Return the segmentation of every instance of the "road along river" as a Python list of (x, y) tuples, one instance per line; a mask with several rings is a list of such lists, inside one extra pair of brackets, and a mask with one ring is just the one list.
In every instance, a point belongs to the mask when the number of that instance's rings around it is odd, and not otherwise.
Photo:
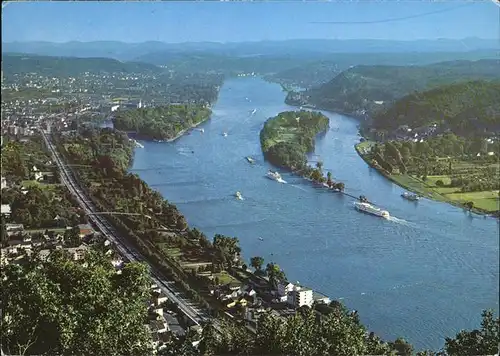
[[(216, 233), (238, 237), (246, 259), (259, 255), (282, 266), (291, 282), (298, 281), (335, 299), (341, 299), (349, 308), (358, 310), (362, 321), (370, 330), (389, 340), (401, 335), (418, 348), (442, 348), (445, 336), (452, 336), (461, 329), (479, 327), (481, 309), (492, 308), (498, 313), (499, 275), (499, 225), (496, 220), (467, 213), (457, 207), (424, 199), (417, 203), (404, 200), (399, 196), (403, 190), (371, 169), (357, 154), (352, 146), (359, 141), (356, 120), (335, 113), (325, 113), (330, 119), (330, 130), (317, 139), (315, 152), (310, 161), (321, 159), (324, 163), (324, 170), (332, 172), (334, 178), (346, 183), (346, 192), (356, 196), (363, 194), (371, 201), (389, 211), (395, 218), (387, 220), (359, 213), (353, 209), (353, 198), (317, 189), (298, 177), (282, 174), (289, 184), (280, 184), (264, 177), (270, 166), (262, 157), (259, 141), (259, 133), (266, 119), (282, 111), (297, 109), (283, 104), (285, 95), (280, 86), (255, 78), (239, 78), (226, 81), (222, 88), (211, 119), (200, 126), (205, 132), (194, 131), (172, 143), (141, 142), (145, 147), (136, 149), (132, 170), (170, 201), (176, 204), (191, 226), (200, 229), (210, 238)], [(253, 166), (245, 160), (244, 156), (253, 156), (257, 162)], [(236, 200), (233, 195), (240, 190), (245, 200)]]

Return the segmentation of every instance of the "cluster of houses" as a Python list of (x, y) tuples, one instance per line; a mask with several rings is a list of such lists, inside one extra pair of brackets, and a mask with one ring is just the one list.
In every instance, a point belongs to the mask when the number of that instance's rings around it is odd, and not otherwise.
[(329, 304), (331, 299), (309, 288), (302, 286), (298, 283), (292, 283), (285, 281), (270, 284), (266, 278), (256, 276), (243, 285), (237, 282), (233, 282), (213, 288), (211, 292), (221, 303), (225, 308), (227, 313), (233, 317), (240, 311), (249, 324), (255, 323), (258, 318), (259, 314), (267, 310), (272, 310), (272, 313), (282, 317), (293, 315), (296, 310), (304, 306), (311, 307), (315, 304)]
[[(39, 257), (43, 260), (47, 258), (53, 250), (66, 250), (75, 261), (82, 259), (91, 245), (97, 241), (98, 236), (90, 225), (86, 224), (82, 224), (78, 225), (79, 235), (82, 242), (80, 246), (74, 247), (64, 247), (64, 238), (63, 234), (46, 232), (42, 233), (40, 238), (35, 239), (30, 233), (25, 230), (23, 224), (16, 224), (6, 223), (6, 238), (5, 247), (1, 247), (1, 265), (7, 265), (13, 263), (22, 263), (25, 259), (33, 254), (35, 250), (38, 251)], [(107, 254), (112, 255), (111, 245), (110, 241), (105, 240), (103, 245), (109, 247)], [(120, 265), (121, 261), (113, 261), (113, 265)], [(66, 229), (72, 229), (71, 226)]]
[(148, 310), (149, 318), (147, 326), (152, 336), (153, 348), (156, 352), (160, 351), (165, 347), (165, 343), (169, 341), (174, 336), (176, 337), (185, 335), (185, 330), (179, 323), (178, 316), (185, 324), (188, 321), (182, 316), (175, 313), (167, 308), (168, 297), (154, 282), (151, 286), (151, 296)]

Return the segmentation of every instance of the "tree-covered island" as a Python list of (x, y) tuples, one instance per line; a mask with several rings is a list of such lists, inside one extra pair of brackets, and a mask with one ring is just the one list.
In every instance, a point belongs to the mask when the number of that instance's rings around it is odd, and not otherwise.
[(292, 111), (282, 112), (275, 117), (268, 119), (260, 133), (261, 147), (265, 157), (268, 161), (277, 166), (299, 174), (318, 183), (327, 183), (329, 187), (343, 190), (343, 183), (333, 183), (330, 172), (325, 179), (322, 170), (322, 165), (319, 161), (315, 168), (308, 166), (306, 154), (314, 150), (315, 136), (319, 133), (328, 129), (329, 125), (329, 118), (320, 113), (302, 110), (303, 111)]
[(174, 140), (189, 129), (195, 127), (209, 118), (211, 114), (210, 108), (205, 105), (193, 104), (189, 105), (183, 104), (173, 104), (171, 105), (149, 108), (142, 108), (118, 112), (115, 116), (113, 120), (115, 128), (134, 134), (138, 137), (146, 139), (159, 140)]

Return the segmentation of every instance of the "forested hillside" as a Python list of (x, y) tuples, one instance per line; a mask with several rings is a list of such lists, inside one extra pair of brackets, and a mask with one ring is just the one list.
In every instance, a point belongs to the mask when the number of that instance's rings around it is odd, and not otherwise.
[(373, 128), (393, 130), (402, 125), (407, 125), (412, 128), (420, 127), (434, 123), (462, 135), (467, 135), (475, 133), (483, 133), (500, 132), (500, 82), (475, 81), (443, 86), (436, 89), (409, 95), (399, 100), (386, 111), (378, 114), (374, 117)]
[(6, 76), (18, 73), (36, 73), (41, 75), (63, 77), (80, 75), (86, 72), (99, 73), (161, 73), (163, 69), (151, 64), (136, 62), (121, 62), (115, 59), (103, 58), (87, 58), (65, 57), (54, 57), (19, 54), (6, 54), (2, 56), (2, 70)]
[(299, 105), (310, 104), (320, 108), (349, 113), (361, 114), (364, 109), (368, 115), (381, 111), (394, 101), (413, 92), (435, 88), (442, 85), (474, 80), (489, 80), (500, 79), (500, 60), (486, 59), (477, 61), (460, 61), (444, 62), (423, 66), (356, 66), (341, 73), (329, 82), (314, 89), (301, 93), (290, 93), (287, 99), (287, 103)]

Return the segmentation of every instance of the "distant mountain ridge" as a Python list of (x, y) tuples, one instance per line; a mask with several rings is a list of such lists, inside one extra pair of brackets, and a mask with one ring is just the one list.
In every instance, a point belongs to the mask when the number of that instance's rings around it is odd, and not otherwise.
[(359, 65), (344, 71), (330, 81), (320, 86), (301, 93), (290, 93), (287, 98), (288, 104), (302, 105), (311, 104), (319, 108), (348, 113), (359, 113), (364, 111), (370, 115), (382, 110), (396, 100), (413, 92), (428, 90), (443, 85), (474, 80), (487, 80), (500, 79), (500, 59), (486, 59), (476, 61), (455, 61), (443, 62), (422, 66), (389, 66), (385, 65), (373, 66)]
[(128, 43), (116, 41), (72, 42), (63, 43), (43, 42), (2, 42), (2, 53), (10, 52), (27, 53), (42, 55), (57, 56), (86, 57), (104, 57), (125, 60), (139, 59), (150, 54), (157, 57), (160, 51), (165, 55), (174, 53), (197, 52), (236, 56), (263, 55), (298, 55), (306, 53), (366, 53), (389, 52), (463, 52), (488, 49), (500, 49), (498, 41), (493, 39), (466, 38), (459, 40), (450, 39), (430, 40), (402, 41), (375, 40), (367, 39), (345, 40), (303, 39), (294, 40), (227, 43), (207, 42), (167, 43), (156, 41), (150, 41), (139, 43)]

